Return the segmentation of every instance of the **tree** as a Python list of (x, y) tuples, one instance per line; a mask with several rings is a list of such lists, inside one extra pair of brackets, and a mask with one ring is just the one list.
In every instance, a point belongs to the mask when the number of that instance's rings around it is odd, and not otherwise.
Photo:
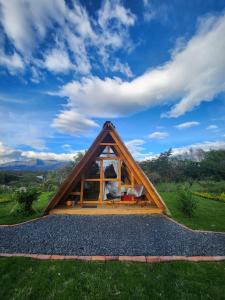
[(185, 185), (181, 187), (180, 186), (177, 192), (177, 195), (180, 207), (179, 205), (179, 207), (184, 216), (191, 217), (195, 214), (195, 211), (197, 207), (197, 203), (191, 191), (190, 192), (190, 187)]
[(20, 206), (23, 213), (27, 214), (31, 214), (33, 211), (32, 206), (34, 201), (36, 201), (40, 193), (37, 189), (29, 187), (25, 190), (20, 190), (15, 193), (15, 199), (18, 203)]
[(205, 152), (205, 157), (200, 163), (200, 165), (201, 171), (204, 176), (205, 177), (209, 178), (213, 178), (217, 180), (224, 180), (225, 178), (225, 150), (212, 150), (206, 153)]
[(171, 164), (170, 157), (172, 153), (172, 149), (169, 149), (169, 150), (160, 154), (159, 157), (152, 160), (149, 160), (141, 162), (140, 165), (148, 177), (151, 178), (151, 174), (154, 172), (158, 174), (160, 176), (160, 180), (163, 181), (171, 181), (172, 175), (172, 168)]

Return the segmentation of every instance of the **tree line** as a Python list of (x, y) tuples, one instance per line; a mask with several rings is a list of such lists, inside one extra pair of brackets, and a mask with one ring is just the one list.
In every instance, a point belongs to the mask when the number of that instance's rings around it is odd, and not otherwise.
[(160, 154), (157, 158), (150, 160), (146, 160), (139, 163), (141, 167), (149, 178), (155, 183), (164, 182), (181, 182), (195, 180), (225, 180), (225, 150), (213, 150), (206, 152), (202, 151), (204, 150), (199, 151), (200, 156), (195, 159), (188, 159), (181, 156), (172, 156), (172, 149), (169, 150)]

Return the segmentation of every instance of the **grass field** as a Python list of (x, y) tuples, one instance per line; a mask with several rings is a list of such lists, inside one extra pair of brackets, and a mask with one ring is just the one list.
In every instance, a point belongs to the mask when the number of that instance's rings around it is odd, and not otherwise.
[(161, 192), (162, 197), (165, 202), (171, 213), (172, 218), (185, 225), (193, 229), (205, 230), (216, 231), (225, 231), (225, 203), (221, 202), (214, 201), (198, 197), (195, 197), (197, 204), (197, 208), (194, 216), (189, 218), (190, 217), (185, 217), (179, 209), (179, 203), (176, 197), (176, 192)]
[(225, 291), (225, 262), (215, 263), (199, 263), (177, 262), (153, 264), (110, 262), (105, 263), (97, 262), (63, 261), (38, 261), (27, 258), (0, 258), (0, 299), (6, 300), (7, 299), (52, 299), (56, 300), (71, 299), (153, 299), (180, 300), (184, 299), (201, 300), (215, 300), (224, 299)]
[(39, 217), (43, 214), (43, 210), (52, 194), (51, 192), (43, 192), (39, 197), (37, 201), (35, 202), (33, 206), (34, 210), (33, 214), (29, 216), (25, 216), (17, 213), (16, 210), (16, 206), (17, 204), (12, 200), (7, 200), (6, 202), (6, 199), (10, 199), (8, 195), (6, 193), (5, 197), (1, 197), (0, 204), (0, 225), (3, 224), (13, 224), (29, 220), (35, 218)]

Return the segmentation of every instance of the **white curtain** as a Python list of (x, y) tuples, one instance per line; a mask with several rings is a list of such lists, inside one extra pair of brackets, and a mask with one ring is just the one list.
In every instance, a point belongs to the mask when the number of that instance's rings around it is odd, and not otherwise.
[[(109, 189), (111, 188), (107, 186), (107, 185), (103, 180), (103, 200), (107, 200), (107, 195), (110, 191)], [(118, 178), (118, 161), (116, 160), (111, 160), (109, 166), (111, 163)], [(107, 166), (105, 166), (103, 171), (105, 171), (105, 167)], [(110, 182), (110, 185), (112, 185), (112, 182)], [(112, 189), (113, 187), (113, 186), (111, 187)]]
[(118, 161), (116, 160), (112, 160), (112, 164), (115, 172), (118, 178)]
[(107, 200), (107, 195), (109, 192), (108, 188), (104, 181), (102, 182), (103, 186), (103, 201), (106, 200)]

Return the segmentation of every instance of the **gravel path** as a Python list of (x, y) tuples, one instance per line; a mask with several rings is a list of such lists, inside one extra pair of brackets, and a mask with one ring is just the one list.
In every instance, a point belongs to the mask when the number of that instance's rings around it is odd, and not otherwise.
[(220, 256), (225, 255), (225, 234), (217, 233), (193, 232), (180, 226), (161, 215), (138, 215), (120, 216), (116, 215), (108, 216), (76, 216), (50, 215), (44, 218), (24, 224), (13, 227), (0, 227), (0, 252), (9, 253), (28, 253), (74, 255), (130, 255), (161, 256), (165, 255), (206, 256), (218, 255)]

